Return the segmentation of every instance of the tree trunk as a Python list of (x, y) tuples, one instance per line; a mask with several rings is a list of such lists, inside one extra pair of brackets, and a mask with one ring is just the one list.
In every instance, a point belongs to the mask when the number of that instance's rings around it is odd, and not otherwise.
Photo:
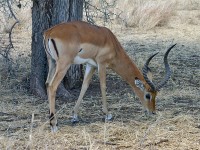
[[(81, 0), (33, 0), (32, 17), (32, 49), (31, 72), (31, 79), (30, 84), (31, 92), (34, 94), (39, 96), (43, 98), (47, 98), (46, 94), (46, 90), (45, 83), (47, 75), (47, 68), (48, 68), (45, 51), (43, 45), (43, 32), (50, 27), (62, 22), (65, 22), (73, 20), (80, 20), (82, 17), (83, 5), (83, 1)], [(78, 84), (79, 86), (80, 84), (80, 80), (82, 77), (82, 67), (79, 65), (73, 65), (69, 70), (65, 78), (66, 81), (64, 82), (66, 87), (72, 88)], [(69, 97), (69, 93), (66, 91), (62, 82), (58, 89), (58, 93), (63, 96), (68, 97)]]

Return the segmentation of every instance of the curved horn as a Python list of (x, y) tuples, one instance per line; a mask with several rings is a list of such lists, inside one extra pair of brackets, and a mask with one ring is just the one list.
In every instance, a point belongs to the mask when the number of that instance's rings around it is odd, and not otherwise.
[(142, 70), (143, 76), (145, 80), (149, 85), (150, 86), (152, 91), (156, 91), (156, 88), (154, 84), (147, 76), (148, 69), (149, 70), (150, 70), (148, 66), (151, 60), (154, 56), (158, 54), (158, 52), (149, 57), (144, 65), (143, 69)]
[(166, 52), (164, 56), (164, 61), (165, 69), (165, 73), (166, 71), (164, 79), (160, 82), (156, 88), (157, 91), (159, 91), (167, 82), (170, 78), (171, 74), (171, 70), (169, 66), (167, 58), (169, 53), (171, 50), (176, 44), (175, 44), (171, 46)]

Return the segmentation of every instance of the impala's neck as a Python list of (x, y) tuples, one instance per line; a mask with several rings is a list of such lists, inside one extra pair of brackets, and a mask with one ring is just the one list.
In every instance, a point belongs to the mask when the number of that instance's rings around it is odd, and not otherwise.
[(145, 88), (150, 88), (144, 79), (144, 78), (142, 74), (135, 64), (133, 62), (125, 52), (123, 48), (119, 48), (121, 49), (118, 49), (116, 59), (115, 58), (114, 62), (112, 66), (112, 69), (118, 74), (130, 85), (137, 96), (138, 96), (142, 103), (144, 102), (144, 91), (142, 91), (137, 87), (136, 87), (135, 83), (135, 79), (137, 78), (142, 81), (142, 82), (145, 86)]
[(135, 82), (134, 84), (135, 78), (141, 79), (140, 80), (143, 82), (145, 82), (143, 77), (140, 71), (137, 67), (129, 57), (124, 51), (122, 48), (118, 53), (113, 65), (112, 68), (115, 72), (121, 76), (124, 80), (132, 86), (135, 86)]
[(112, 70), (113, 70), (118, 74), (132, 87), (134, 91), (138, 89), (136, 88), (135, 83), (135, 79), (137, 78), (142, 81), (145, 86), (146, 82), (143, 76), (140, 71), (130, 58), (126, 53), (125, 51), (116, 37), (112, 32), (108, 32), (111, 34), (109, 34), (112, 38), (110, 39), (113, 39), (113, 42), (112, 42), (115, 53), (116, 51), (116, 56), (113, 60), (111, 66), (110, 66)]

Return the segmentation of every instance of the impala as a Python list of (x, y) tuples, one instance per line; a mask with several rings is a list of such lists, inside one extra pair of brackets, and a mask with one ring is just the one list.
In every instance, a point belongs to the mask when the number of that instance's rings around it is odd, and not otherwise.
[(167, 51), (164, 56), (164, 61), (166, 73), (165, 77), (159, 84), (155, 85), (149, 77), (150, 70), (148, 65), (151, 60), (157, 53), (151, 56), (146, 62), (143, 68), (142, 73), (141, 72), (133, 61), (128, 56), (115, 36), (108, 28), (96, 26), (85, 22), (79, 21), (70, 22), (59, 24), (51, 28), (44, 32), (44, 44), (47, 57), (48, 61), (49, 69), (48, 76), (46, 82), (50, 111), (50, 125), (53, 132), (57, 131), (57, 120), (55, 114), (55, 101), (56, 91), (58, 86), (65, 75), (71, 64), (86, 64), (84, 78), (80, 94), (74, 108), (72, 122), (78, 122), (78, 115), (79, 107), (81, 103), (85, 93), (89, 85), (90, 80), (96, 69), (98, 70), (99, 78), (100, 82), (100, 86), (102, 97), (103, 111), (105, 114), (105, 119), (108, 120), (112, 119), (112, 115), (109, 112), (107, 107), (106, 92), (106, 69), (110, 68), (122, 77), (131, 87), (140, 100), (145, 109), (150, 113), (155, 113), (155, 100), (157, 93), (166, 83), (169, 79), (171, 73), (167, 58), (170, 51), (175, 45), (171, 46)]

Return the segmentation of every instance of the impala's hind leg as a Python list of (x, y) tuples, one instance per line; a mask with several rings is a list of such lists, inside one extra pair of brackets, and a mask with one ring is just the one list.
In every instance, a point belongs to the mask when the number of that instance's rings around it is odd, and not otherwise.
[[(55, 101), (56, 91), (61, 81), (64, 77), (66, 73), (70, 66), (70, 63), (65, 63), (65, 64), (58, 62), (57, 61), (56, 66), (55, 72), (52, 78), (51, 77), (51, 75), (49, 75), (50, 78), (49, 78), (47, 86), (47, 91), (49, 103), (50, 113), (50, 122), (51, 130), (52, 132), (56, 132), (57, 130), (57, 120), (55, 114)], [(51, 73), (50, 71), (49, 73)]]
[(71, 121), (73, 123), (80, 121), (78, 119), (78, 111), (81, 103), (83, 99), (83, 97), (85, 93), (88, 88), (90, 80), (91, 79), (93, 74), (95, 70), (96, 69), (92, 66), (88, 64), (87, 64), (84, 76), (84, 78), (80, 94), (77, 102), (76, 103), (75, 107), (74, 108), (74, 112), (73, 117)]
[(49, 69), (48, 74), (46, 81), (46, 83), (45, 83), (47, 87), (53, 77), (55, 73), (56, 69), (56, 64), (55, 60), (51, 59), (53, 58), (48, 58), (48, 65)]

